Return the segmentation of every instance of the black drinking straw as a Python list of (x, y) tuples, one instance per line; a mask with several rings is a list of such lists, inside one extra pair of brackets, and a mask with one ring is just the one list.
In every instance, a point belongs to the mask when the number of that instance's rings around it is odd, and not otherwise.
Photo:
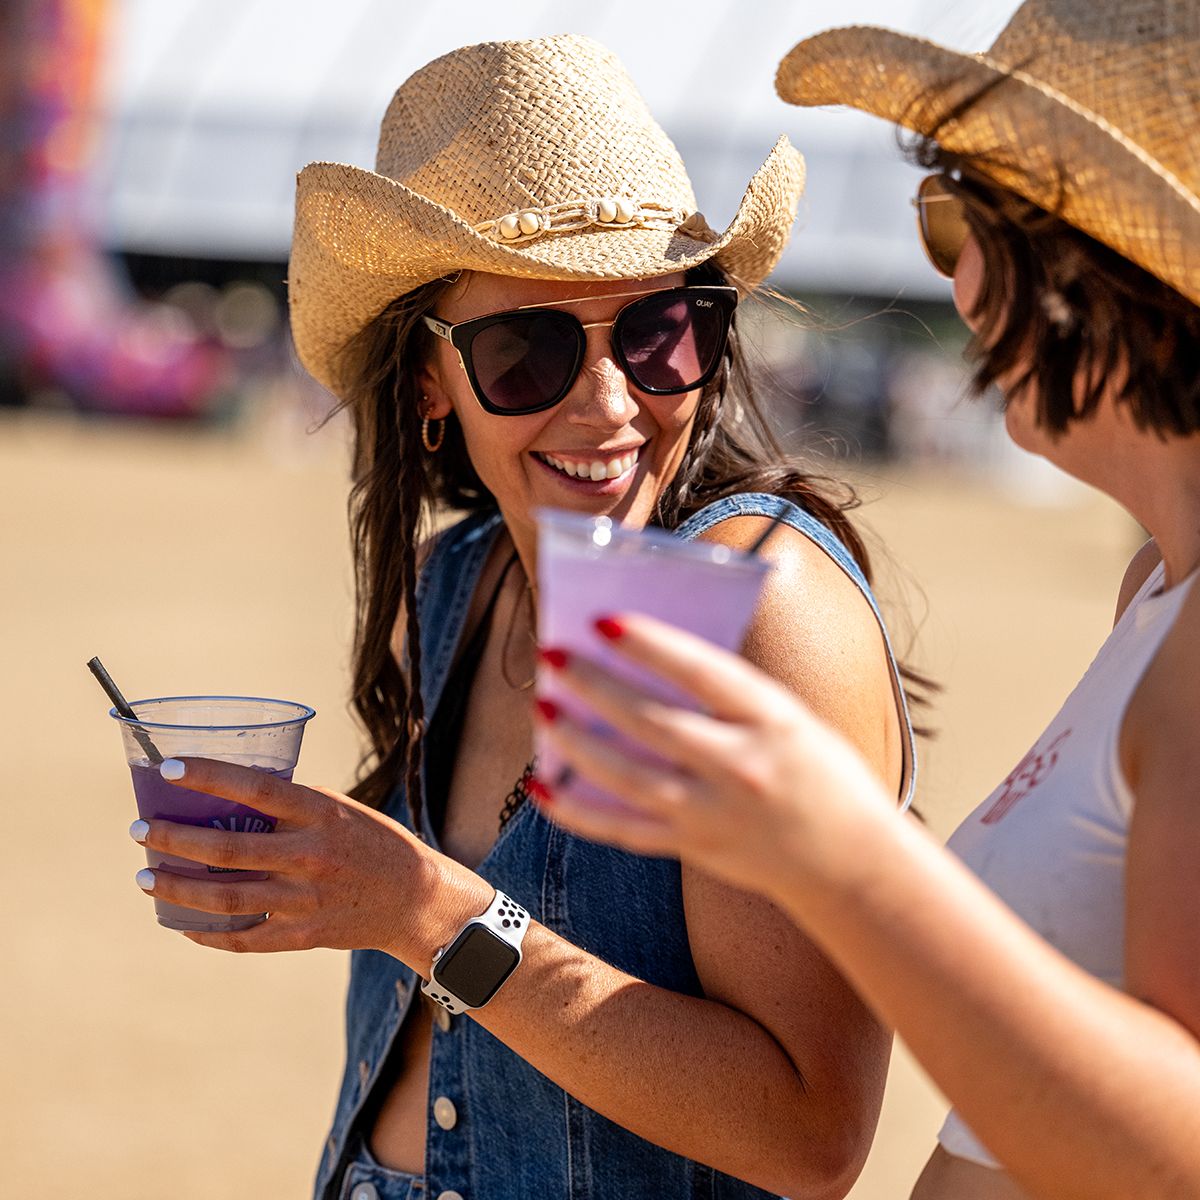
[(131, 732), (138, 743), (146, 753), (151, 764), (158, 765), (163, 761), (163, 756), (154, 745), (149, 736), (137, 723), (140, 720), (97, 656), (88, 661), (87, 666), (113, 703), (116, 710), (122, 717), (133, 723)]
[(781, 509), (772, 519), (768, 526), (749, 548), (746, 552), (747, 556), (756, 556), (761, 550), (767, 541), (779, 526), (784, 523), (784, 513)]

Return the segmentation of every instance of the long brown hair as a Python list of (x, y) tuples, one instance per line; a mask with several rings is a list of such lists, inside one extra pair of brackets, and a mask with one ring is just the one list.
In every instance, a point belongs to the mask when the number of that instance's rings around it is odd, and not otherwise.
[[(354, 431), (353, 483), (349, 508), (356, 576), (356, 626), (351, 700), (370, 742), (353, 795), (365, 803), (380, 807), (402, 773), (410, 797), (420, 796), (421, 741), (427, 717), (421, 691), (421, 658), (416, 597), (419, 543), (434, 513), (444, 508), (467, 511), (495, 508), (495, 501), (471, 464), (460, 425), (451, 418), (445, 425), (445, 441), (437, 455), (422, 451), (417, 373), (432, 349), (432, 336), (419, 319), (434, 308), (451, 281), (444, 278), (396, 299), (345, 348), (342, 377), (350, 381), (342, 407), (350, 412)], [(808, 511), (840, 537), (870, 579), (870, 556), (846, 514), (859, 503), (851, 486), (805, 472), (789, 460), (755, 398), (753, 382), (742, 352), (735, 319), (721, 368), (702, 392), (688, 445), (678, 471), (659, 499), (655, 523), (671, 530), (716, 499), (752, 490), (785, 496)], [(713, 263), (689, 271), (688, 282), (725, 283), (725, 277)], [(404, 647), (394, 645), (397, 615), (404, 612)], [(919, 685), (928, 682), (904, 668), (904, 678)]]

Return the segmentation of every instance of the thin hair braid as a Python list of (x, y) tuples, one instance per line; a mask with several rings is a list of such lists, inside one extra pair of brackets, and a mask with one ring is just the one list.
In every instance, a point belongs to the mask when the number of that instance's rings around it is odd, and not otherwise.
[[(425, 726), (422, 686), (422, 659), (417, 608), (417, 554), (410, 552), (402, 556), (403, 591), (405, 611), (407, 673), (408, 677), (403, 718), (405, 757), (405, 792), (414, 827), (418, 828), (423, 795), (421, 776), (422, 745)], [(423, 457), (416, 449), (416, 430), (420, 415), (415, 404), (404, 402), (398, 371), (394, 393), (394, 416), (401, 450), (396, 499), (404, 544), (415, 549), (422, 517), (425, 488)]]
[(355, 484), (351, 492), (350, 507), (357, 582), (356, 645), (357, 650), (352, 701), (370, 735), (374, 752), (382, 745), (392, 744), (397, 730), (402, 729), (407, 702), (402, 673), (391, 654), (391, 637), (403, 590), (403, 565), (388, 550), (388, 546), (404, 537), (402, 514), (392, 495), (392, 480), (387, 466), (398, 456), (400, 432), (395, 423), (376, 413), (367, 446), (360, 443)]

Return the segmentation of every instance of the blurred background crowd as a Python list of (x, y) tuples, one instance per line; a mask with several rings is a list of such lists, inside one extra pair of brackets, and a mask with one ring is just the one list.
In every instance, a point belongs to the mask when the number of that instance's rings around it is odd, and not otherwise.
[[(749, 27), (740, 5), (714, 0), (691, 8), (689, 19), (623, 2), (524, 5), (519, 16), (473, 0), (414, 6), (390, 0), (347, 0), (334, 11), (314, 0), (8, 0), (0, 14), (0, 110), (6, 135), (0, 153), (0, 399), (5, 405), (207, 422), (234, 419), (261, 394), (285, 386), (299, 407), (321, 408), (289, 354), (284, 287), (294, 173), (308, 161), (372, 162), (377, 119), (398, 80), (454, 43), (569, 26), (614, 46), (679, 146), (711, 223), (720, 228), (740, 198), (733, 191), (784, 127), (807, 156), (809, 185), (796, 235), (773, 281), (810, 309), (802, 327), (768, 330), (765, 348), (781, 430), (846, 458), (984, 462), (1002, 452), (990, 410), (962, 404), (961, 333), (949, 307), (947, 286), (925, 264), (911, 230), (912, 173), (900, 159), (893, 130), (857, 112), (787, 112), (774, 97), (770, 66), (797, 23), (796, 5), (764, 0)], [(965, 44), (986, 45), (1008, 15), (1008, 0), (957, 6), (945, 0), (880, 0), (855, 13)], [(842, 19), (843, 6), (821, 0), (803, 6), (803, 29)]]

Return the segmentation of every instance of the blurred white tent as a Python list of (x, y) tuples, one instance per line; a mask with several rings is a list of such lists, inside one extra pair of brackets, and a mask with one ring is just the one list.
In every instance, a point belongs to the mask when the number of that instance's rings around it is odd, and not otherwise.
[(912, 232), (911, 194), (916, 174), (902, 162), (893, 128), (872, 117), (844, 110), (801, 111), (781, 103), (773, 91), (774, 70), (781, 55), (802, 37), (837, 24), (884, 24), (972, 52), (991, 44), (1017, 0), (695, 0), (688, 4), (639, 0), (523, 0), (518, 4), (452, 0), (117, 0), (106, 95), (111, 124), (104, 180), (106, 241), (115, 248), (156, 253), (267, 260), (287, 257), (295, 171), (311, 160), (332, 160), (372, 166), (379, 119), (397, 83), (438, 54), (471, 42), (576, 31), (596, 37), (617, 52), (686, 159), (702, 211), (718, 230), (729, 221), (745, 183), (783, 131), (807, 157), (809, 182), (794, 240), (775, 278), (787, 286), (862, 294), (946, 296), (946, 288), (925, 263)]

